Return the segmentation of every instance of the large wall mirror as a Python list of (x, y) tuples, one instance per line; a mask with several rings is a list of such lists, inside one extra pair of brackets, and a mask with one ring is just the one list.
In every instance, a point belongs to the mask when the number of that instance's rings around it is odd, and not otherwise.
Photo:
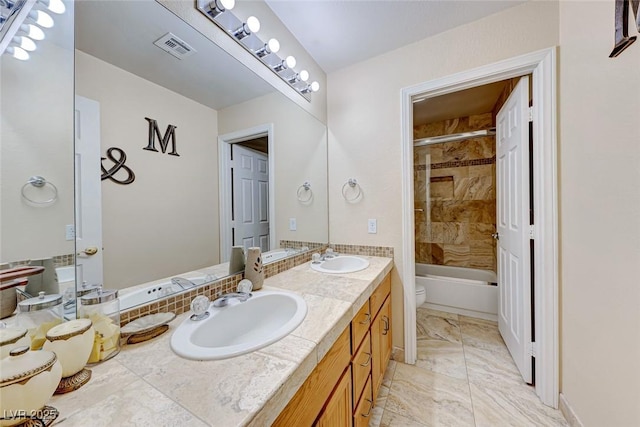
[[(61, 141), (66, 182), (56, 177), (61, 198), (64, 191), (72, 194), (58, 205), (67, 209), (67, 221), (48, 233), (64, 237), (65, 225), (73, 222), (73, 148), (75, 138), (77, 266), (77, 285), (101, 283), (108, 288), (126, 291), (138, 285), (196, 271), (208, 271), (207, 280), (229, 274), (227, 263), (231, 246), (261, 246), (264, 251), (274, 251), (291, 242), (326, 243), (328, 239), (327, 176), (327, 127), (279, 92), (162, 5), (152, 0), (136, 1), (92, 1), (75, 3), (75, 56), (67, 57), (69, 66), (76, 66), (65, 74), (70, 84), (52, 108), (68, 116), (66, 135)], [(5, 230), (5, 204), (5, 154), (3, 142), (3, 234)], [(35, 257), (26, 251), (3, 260)], [(37, 252), (37, 256), (53, 256), (64, 250)], [(306, 182), (311, 183), (311, 193), (299, 188)], [(46, 67), (38, 67), (39, 77), (46, 75)], [(19, 180), (25, 181), (30, 175), (22, 170)], [(44, 164), (51, 161), (51, 156), (42, 156)], [(6, 112), (3, 93), (3, 127)], [(36, 123), (46, 116), (34, 115)], [(25, 112), (32, 106), (23, 101)], [(50, 137), (37, 143), (50, 143)], [(75, 115), (76, 134), (72, 132)]]

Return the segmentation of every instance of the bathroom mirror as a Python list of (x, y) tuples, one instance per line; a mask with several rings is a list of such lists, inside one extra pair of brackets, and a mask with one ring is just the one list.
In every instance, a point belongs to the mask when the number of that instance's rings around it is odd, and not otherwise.
[[(278, 249), (281, 241), (324, 243), (328, 240), (326, 126), (305, 111), (162, 5), (154, 1), (115, 1), (76, 2), (76, 95), (94, 104), (98, 111), (102, 176), (109, 175), (101, 184), (102, 244), (78, 241), (78, 264), (82, 266), (103, 255), (103, 282), (107, 288), (122, 289), (195, 271), (206, 271), (202, 279), (220, 278), (229, 273), (227, 262), (232, 244)], [(253, 240), (239, 239), (222, 242), (235, 236), (242, 219), (260, 219), (266, 233)], [(225, 173), (246, 168), (248, 162), (256, 162), (258, 173), (265, 166), (268, 178), (237, 175), (224, 182)], [(298, 201), (298, 189), (306, 180), (312, 183), (313, 198), (311, 202)], [(236, 203), (242, 198), (245, 208), (231, 214), (229, 199)], [(78, 281), (93, 282), (88, 264)], [(82, 252), (92, 247), (105, 248), (95, 255)], [(223, 226), (226, 212), (235, 222), (227, 227)], [(290, 218), (295, 218), (298, 226), (290, 228)], [(84, 224), (82, 208), (77, 222)], [(228, 156), (229, 162), (221, 162), (221, 156)]]
[[(44, 28), (44, 39), (36, 41), (36, 50), (29, 53), (29, 60), (19, 60), (7, 54), (0, 55), (0, 262), (5, 269), (28, 263), (45, 268), (45, 272), (29, 277), (32, 286), (38, 283), (48, 290), (48, 284), (56, 282), (54, 268), (58, 273), (57, 280), (63, 288), (74, 285), (74, 164), (73, 143), (74, 31), (74, 2), (65, 0), (66, 11), (62, 14), (50, 13), (55, 25), (51, 28)], [(0, 38), (4, 37), (17, 22), (14, 14), (2, 27)], [(8, 298), (15, 296), (15, 288), (2, 291), (2, 307)]]

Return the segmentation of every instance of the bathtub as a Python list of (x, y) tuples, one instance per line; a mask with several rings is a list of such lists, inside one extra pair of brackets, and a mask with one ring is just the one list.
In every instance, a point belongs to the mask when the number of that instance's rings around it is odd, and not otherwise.
[[(185, 290), (178, 285), (172, 283), (170, 279), (164, 281), (160, 281), (125, 292), (119, 295), (120, 307), (121, 312), (143, 304), (147, 304), (174, 294), (179, 293)], [(203, 277), (187, 277), (187, 279), (198, 286), (216, 279), (213, 277), (201, 276)]]
[(497, 321), (498, 305), (498, 295), (497, 276), (494, 272), (490, 271), (469, 268), (426, 264), (416, 264), (416, 286), (423, 285), (426, 291), (426, 306), (434, 309)]

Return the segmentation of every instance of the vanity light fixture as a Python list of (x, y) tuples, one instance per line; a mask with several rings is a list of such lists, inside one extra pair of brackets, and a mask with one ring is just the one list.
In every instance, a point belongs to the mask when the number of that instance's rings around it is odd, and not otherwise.
[(35, 10), (37, 11), (32, 11), (28, 13), (28, 18), (32, 19), (35, 23), (44, 28), (50, 28), (54, 26), (54, 22), (50, 15), (40, 10)]
[(38, 3), (42, 4), (45, 7), (50, 11), (57, 14), (61, 14), (65, 12), (66, 8), (62, 0), (38, 0)]
[(209, 2), (205, 5), (203, 10), (212, 18), (214, 18), (228, 10), (232, 10), (235, 6), (235, 0), (216, 0)]
[(10, 46), (6, 48), (5, 53), (9, 54), (10, 55), (19, 60), (23, 60), (24, 61), (28, 60), (30, 56), (28, 52), (21, 48), (16, 46)]
[(241, 40), (246, 37), (250, 35), (259, 31), (260, 27), (260, 23), (258, 19), (254, 16), (250, 16), (247, 20), (247, 22), (242, 24), (240, 27), (233, 31), (233, 35), (236, 39)]
[(305, 70), (295, 72), (296, 60), (292, 55), (283, 59), (277, 53), (280, 49), (280, 44), (276, 38), (270, 38), (266, 43), (254, 34), (260, 30), (260, 21), (254, 16), (250, 16), (244, 23), (231, 12), (236, 0), (197, 0), (196, 8), (249, 52), (265, 66), (269, 68), (293, 89), (304, 97), (307, 101), (311, 101), (310, 93), (319, 91), (319, 85), (316, 81), (308, 85), (309, 73)]
[(280, 44), (278, 40), (274, 38), (270, 38), (268, 42), (264, 44), (262, 48), (259, 49), (254, 52), (257, 56), (261, 58), (269, 54), (273, 53), (277, 53), (280, 49)]
[(34, 41), (28, 37), (24, 36), (14, 36), (12, 42), (18, 47), (26, 51), (32, 51), (36, 50), (36, 45)]
[(287, 56), (286, 58), (277, 64), (273, 67), (274, 71), (279, 72), (284, 71), (284, 70), (293, 68), (296, 66), (296, 62), (295, 57), (291, 56)]

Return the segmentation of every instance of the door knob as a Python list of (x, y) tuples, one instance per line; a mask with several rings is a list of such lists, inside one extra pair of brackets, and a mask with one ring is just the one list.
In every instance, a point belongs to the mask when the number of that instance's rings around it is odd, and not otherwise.
[(492, 235), (491, 235), (495, 240), (499, 240), (499, 233), (492, 233)]
[(94, 255), (98, 252), (98, 248), (96, 247), (88, 247), (82, 251), (82, 253), (88, 256), (90, 256)]

